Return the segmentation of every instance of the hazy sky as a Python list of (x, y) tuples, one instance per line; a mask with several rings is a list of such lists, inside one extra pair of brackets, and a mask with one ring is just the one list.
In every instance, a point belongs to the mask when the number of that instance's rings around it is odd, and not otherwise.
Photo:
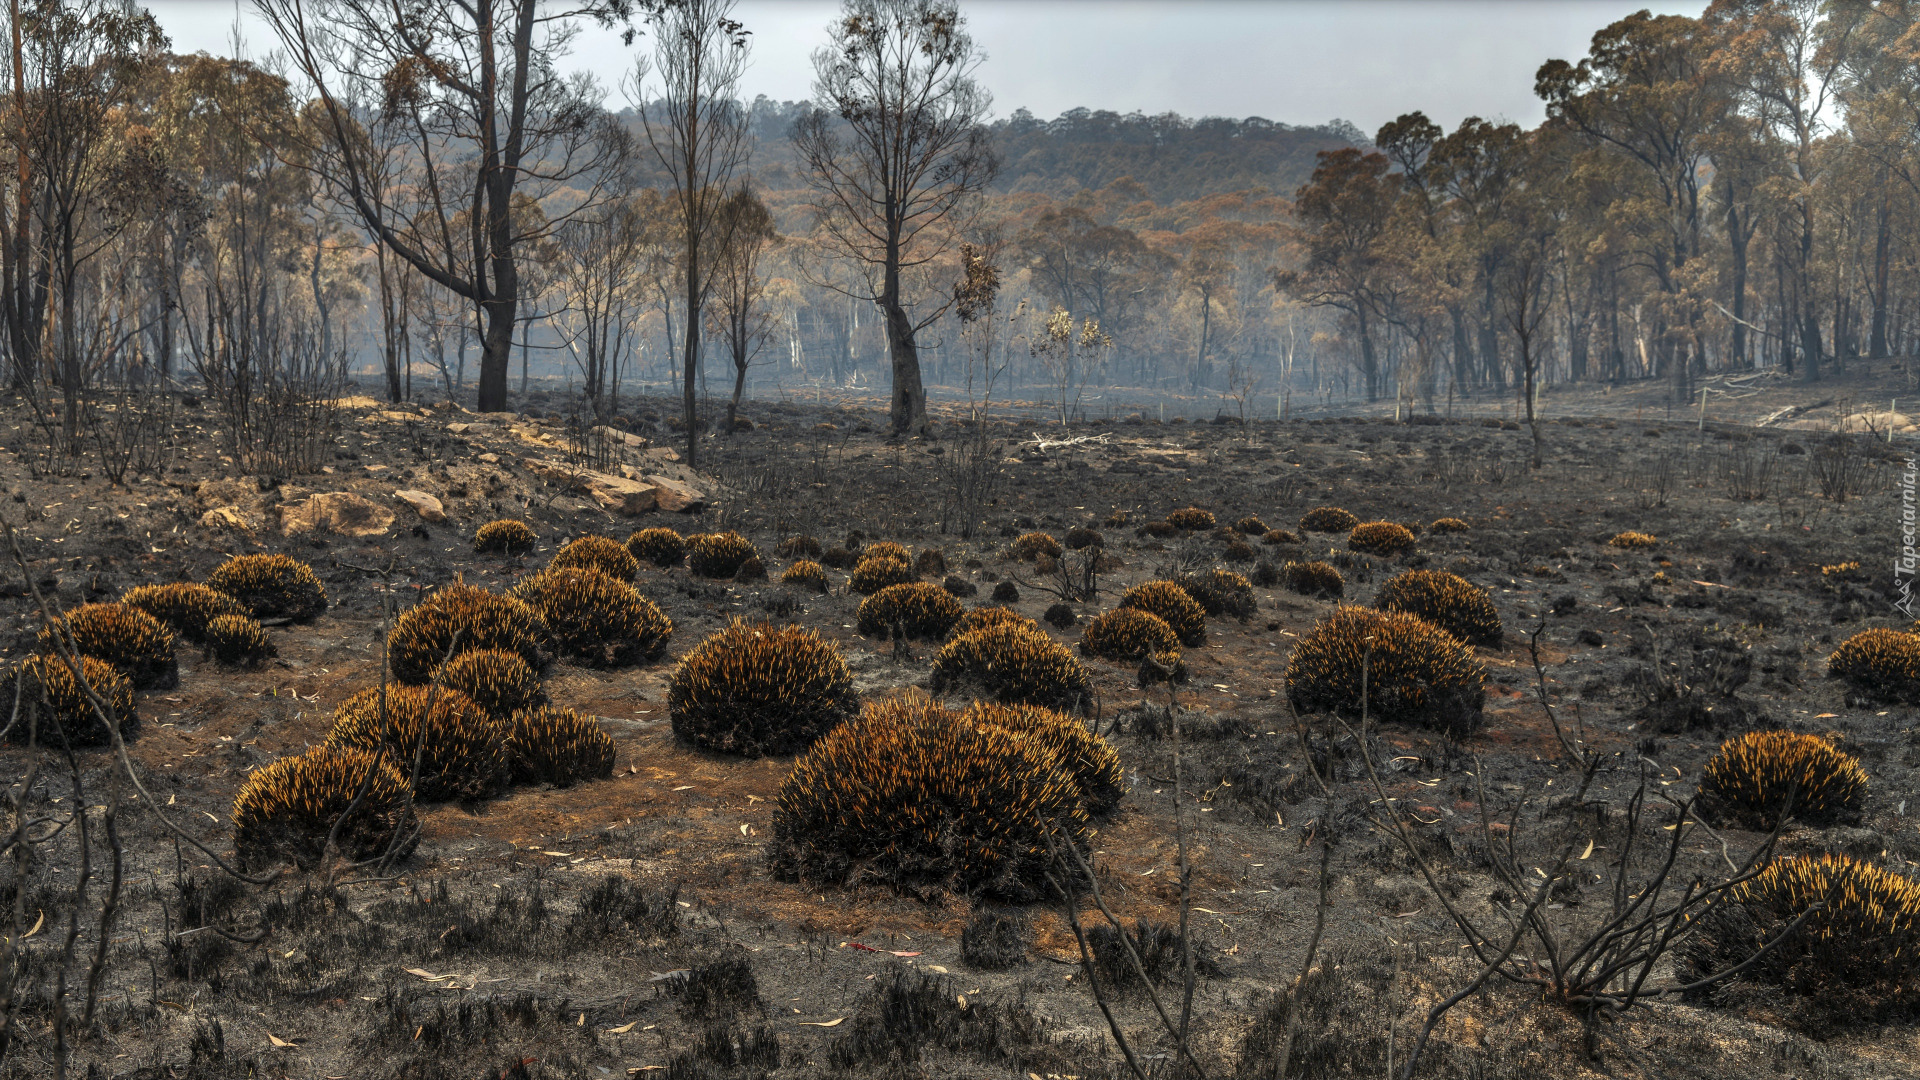
[[(1346, 118), (1368, 133), (1399, 113), (1418, 108), (1449, 128), (1469, 114), (1533, 124), (1543, 115), (1532, 90), (1533, 73), (1545, 58), (1579, 58), (1595, 30), (1642, 7), (1698, 15), (1705, 3), (1640, 3), (1624, 0), (962, 0), (976, 40), (989, 55), (980, 75), (994, 94), (996, 117), (1023, 107), (1046, 119), (1073, 107), (1269, 119), (1298, 125)], [(809, 96), (811, 55), (838, 4), (816, 0), (741, 0), (737, 12), (754, 34), (753, 65), (746, 79), (745, 94), (792, 100)], [(149, 4), (181, 51), (226, 52), (236, 9), (232, 0), (153, 0)], [(630, 67), (632, 53), (612, 35), (592, 32), (579, 41), (573, 64), (594, 71), (611, 88)], [(250, 53), (264, 54), (275, 44), (244, 2), (240, 7)]]

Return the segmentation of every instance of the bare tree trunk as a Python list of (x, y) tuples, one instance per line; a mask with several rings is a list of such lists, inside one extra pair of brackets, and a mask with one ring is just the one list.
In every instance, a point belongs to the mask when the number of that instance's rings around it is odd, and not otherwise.
[(1380, 393), (1380, 377), (1378, 361), (1369, 325), (1363, 313), (1356, 311), (1356, 320), (1358, 324), (1358, 335), (1361, 352), (1366, 398), (1369, 402), (1377, 401)]
[(1881, 181), (1881, 195), (1876, 210), (1876, 233), (1873, 270), (1872, 308), (1869, 345), (1870, 356), (1881, 357), (1890, 355), (1887, 330), (1890, 295), (1889, 290), (1891, 242), (1891, 192), (1883, 171)]
[[(26, 141), (20, 139), (17, 160), (17, 203), (4, 254), (4, 281), (13, 381), (16, 387), (29, 387), (38, 374), (38, 326), (45, 295), (34, 288), (34, 282), (45, 280), (30, 272), (31, 203), (33, 190), (31, 162)], [(18, 0), (10, 0), (10, 27), (12, 35), (12, 65), (15, 116), (26, 115), (25, 62)]]
[(1811, 266), (1814, 241), (1814, 223), (1811, 209), (1803, 204), (1801, 212), (1801, 234), (1798, 245), (1798, 261), (1795, 271), (1801, 342), (1804, 359), (1804, 377), (1806, 382), (1818, 382), (1822, 376), (1822, 351), (1817, 309), (1812, 294), (1812, 275)]
[(739, 405), (742, 399), (749, 366), (743, 359), (736, 357), (734, 386), (728, 407), (726, 421), (729, 435), (734, 431)]
[(1197, 390), (1210, 383), (1210, 372), (1208, 368), (1208, 348), (1210, 341), (1211, 290), (1203, 288), (1199, 291), (1202, 307), (1201, 329), (1199, 339), (1192, 387)]
[(701, 285), (698, 237), (690, 228), (685, 279), (686, 291), (686, 328), (683, 338), (683, 416), (686, 432), (686, 458), (689, 469), (695, 467), (697, 459), (698, 419), (697, 385), (701, 336)]
[(1453, 382), (1456, 387), (1470, 391), (1475, 381), (1471, 377), (1471, 352), (1462, 310), (1458, 305), (1450, 305), (1447, 309), (1451, 326), (1452, 348)]
[(1538, 470), (1542, 465), (1542, 443), (1538, 417), (1536, 413), (1537, 361), (1532, 348), (1532, 335), (1529, 331), (1517, 334), (1523, 375), (1523, 386), (1525, 413), (1530, 431), (1532, 444), (1531, 469)]
[(61, 380), (64, 399), (64, 427), (69, 452), (76, 452), (78, 443), (79, 402), (82, 368), (75, 328), (76, 311), (75, 280), (77, 273), (73, 228), (70, 220), (63, 223), (60, 232), (61, 254), (61, 309), (60, 322)]
[(322, 356), (330, 356), (333, 350), (330, 306), (325, 300), (321, 277), (324, 248), (323, 222), (316, 222), (314, 232), (314, 249), (309, 270), (309, 282), (313, 301), (320, 324)]
[(396, 335), (400, 321), (391, 273), (384, 246), (375, 250), (377, 280), (382, 327), (382, 353), (389, 402), (399, 402), (405, 399), (401, 379), (401, 346)]

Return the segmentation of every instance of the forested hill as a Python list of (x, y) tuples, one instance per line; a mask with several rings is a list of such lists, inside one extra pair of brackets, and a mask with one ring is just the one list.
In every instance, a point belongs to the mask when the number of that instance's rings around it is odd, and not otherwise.
[(1067, 197), (1082, 187), (1097, 189), (1125, 176), (1137, 181), (1154, 202), (1163, 205), (1232, 192), (1262, 189), (1288, 197), (1311, 177), (1317, 151), (1367, 144), (1366, 136), (1345, 120), (1314, 127), (1297, 127), (1256, 117), (1187, 119), (1171, 112), (1152, 116), (1080, 108), (1069, 111), (1053, 121), (1041, 121), (1023, 108), (991, 126), (1004, 163), (998, 187), (1004, 190)]
[[(1082, 188), (1099, 189), (1129, 176), (1153, 202), (1164, 206), (1219, 194), (1263, 189), (1286, 198), (1309, 179), (1318, 151), (1368, 143), (1365, 135), (1344, 119), (1313, 127), (1299, 127), (1263, 119), (1187, 118), (1170, 112), (1152, 116), (1080, 108), (1047, 122), (1022, 109), (990, 125), (1004, 164), (996, 188), (1007, 193), (1036, 193), (1066, 199)], [(762, 96), (751, 107), (757, 174), (773, 189), (791, 183), (791, 154), (786, 135), (805, 102), (777, 102)]]

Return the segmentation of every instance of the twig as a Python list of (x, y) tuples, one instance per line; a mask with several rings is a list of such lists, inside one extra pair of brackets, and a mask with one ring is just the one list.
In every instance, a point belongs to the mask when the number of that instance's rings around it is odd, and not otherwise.
[[(1513, 955), (1526, 931), (1527, 919), (1516, 920), (1513, 932), (1499, 956), (1492, 962), (1483, 964), (1482, 970), (1469, 985), (1435, 1005), (1430, 1011), (1402, 1075), (1403, 1080), (1411, 1080), (1432, 1030), (1447, 1011), (1479, 990), (1494, 973)], [(1528, 909), (1528, 914), (1542, 902), (1551, 883), (1550, 879), (1541, 883)]]
[(1277, 1078), (1285, 1077), (1293, 1043), (1297, 1033), (1301, 1008), (1301, 996), (1311, 971), (1324, 928), (1330, 888), (1330, 869), (1331, 841), (1323, 838), (1315, 924), (1298, 977), (1290, 991), (1291, 997), (1286, 1026), (1272, 1075)]
[[(1175, 1034), (1177, 1027), (1163, 1004), (1138, 952), (1120, 920), (1109, 907), (1099, 887), (1096, 875), (1069, 838), (1066, 849), (1072, 854), (1077, 868), (1085, 877), (1092, 897), (1103, 916), (1116, 932), (1133, 968), (1145, 987), (1150, 1001), (1164, 1028), (1170, 1034)], [(1190, 1055), (1186, 1055), (1196, 1071), (1204, 1078), (1204, 1072)], [(1059, 851), (1056, 845), (1052, 852), (1058, 861)], [(1049, 835), (1049, 844), (1055, 843)]]
[(1314, 760), (1305, 725), (1302, 722), (1289, 694), (1286, 701), (1289, 714), (1292, 719), (1295, 732), (1301, 747), (1304, 761), (1326, 799), (1332, 800), (1332, 793), (1330, 787)]
[[(1148, 1076), (1133, 1051), (1110, 1007), (1096, 971), (1090, 946), (1078, 915), (1078, 901), (1071, 887), (1069, 874), (1056, 880), (1050, 872), (1047, 879), (1065, 896), (1068, 917), (1081, 957), (1082, 970), (1086, 972), (1098, 1006), (1132, 1073), (1140, 1080), (1148, 1080)], [(1054, 843), (1050, 835), (1049, 844)]]
[(1180, 723), (1171, 715), (1176, 693), (1169, 682), (1169, 714), (1172, 730), (1172, 761), (1175, 784), (1175, 827), (1180, 879), (1179, 931), (1183, 966), (1183, 994), (1180, 1020), (1176, 1035), (1178, 1050), (1204, 1079), (1204, 1073), (1193, 1059), (1189, 1044), (1189, 1034), (1195, 988), (1197, 982), (1189, 928), (1191, 905), (1191, 867), (1184, 824), (1185, 818)]

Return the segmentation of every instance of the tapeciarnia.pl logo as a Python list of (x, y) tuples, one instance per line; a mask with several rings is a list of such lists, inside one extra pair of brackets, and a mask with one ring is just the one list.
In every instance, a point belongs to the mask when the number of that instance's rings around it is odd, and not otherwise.
[(1920, 471), (1916, 466), (1916, 458), (1908, 457), (1900, 477), (1901, 499), (1901, 541), (1900, 554), (1894, 565), (1897, 598), (1894, 606), (1910, 620), (1917, 618), (1914, 609), (1915, 598), (1912, 591), (1916, 570), (1920, 565), (1920, 552), (1916, 552), (1916, 476)]

